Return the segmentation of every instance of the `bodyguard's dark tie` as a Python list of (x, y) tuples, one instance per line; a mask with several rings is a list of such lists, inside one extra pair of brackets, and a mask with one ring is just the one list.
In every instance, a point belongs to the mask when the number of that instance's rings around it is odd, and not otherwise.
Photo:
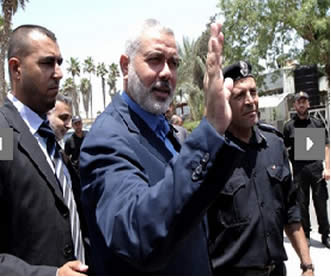
[(56, 176), (63, 194), (64, 201), (69, 209), (70, 213), (71, 232), (73, 240), (76, 258), (85, 263), (84, 247), (81, 233), (80, 224), (79, 218), (75, 201), (72, 189), (71, 180), (64, 173), (64, 165), (59, 151), (59, 147), (55, 139), (55, 135), (49, 125), (48, 120), (47, 120), (42, 123), (38, 131), (39, 135), (46, 139), (47, 151), (54, 165)]

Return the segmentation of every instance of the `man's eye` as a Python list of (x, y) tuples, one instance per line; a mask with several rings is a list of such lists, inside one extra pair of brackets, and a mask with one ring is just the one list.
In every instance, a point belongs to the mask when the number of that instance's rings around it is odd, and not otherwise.
[(178, 68), (180, 64), (180, 61), (177, 59), (174, 59), (170, 60), (169, 64), (176, 68)]
[(66, 121), (70, 119), (68, 115), (60, 115), (59, 117), (62, 121)]
[(54, 64), (54, 61), (44, 61), (40, 63), (47, 65), (51, 65)]
[(162, 61), (162, 58), (160, 57), (152, 57), (147, 60), (152, 63), (157, 63)]

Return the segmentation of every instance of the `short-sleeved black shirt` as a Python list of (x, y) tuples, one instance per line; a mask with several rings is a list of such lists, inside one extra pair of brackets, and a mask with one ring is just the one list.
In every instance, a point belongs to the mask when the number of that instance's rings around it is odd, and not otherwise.
[(65, 143), (65, 153), (70, 157), (71, 161), (76, 168), (79, 165), (80, 151), (81, 146), (84, 139), (86, 135), (86, 133), (87, 132), (83, 131), (83, 135), (82, 137), (78, 137), (74, 132), (71, 137), (69, 137), (67, 141)]
[(300, 222), (300, 211), (297, 201), (297, 192), (292, 181), (287, 154), (282, 138), (275, 134), (272, 129), (263, 131), (260, 126), (254, 126), (253, 135), (248, 145), (229, 134), (226, 135), (245, 151), (236, 157), (228, 157), (236, 160), (233, 172), (226, 184), (221, 188), (219, 196), (208, 212), (209, 234), (209, 241), (211, 257), (214, 268), (231, 267), (261, 267), (286, 260), (287, 256), (284, 247), (283, 236), (284, 225), (289, 223)]
[(301, 119), (296, 115), (295, 114), (294, 118), (285, 123), (283, 133), (285, 146), (289, 148), (289, 155), (290, 159), (293, 164), (297, 163), (304, 164), (308, 163), (315, 162), (315, 160), (313, 161), (295, 161), (294, 158), (294, 142), (295, 128), (324, 128), (325, 130), (325, 140), (326, 144), (329, 144), (328, 132), (325, 126), (321, 120), (315, 117), (309, 115), (306, 119)]

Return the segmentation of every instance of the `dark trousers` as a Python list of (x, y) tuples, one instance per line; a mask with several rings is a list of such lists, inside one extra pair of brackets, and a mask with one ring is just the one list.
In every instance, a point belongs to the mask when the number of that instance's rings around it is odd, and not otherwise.
[(294, 180), (299, 188), (299, 200), (301, 212), (302, 220), (302, 224), (306, 237), (309, 238), (311, 229), (309, 208), (310, 202), (310, 188), (312, 192), (312, 198), (316, 214), (319, 227), (319, 233), (323, 235), (329, 235), (330, 231), (330, 226), (328, 218), (327, 209), (327, 205), (328, 193), (326, 181), (322, 179), (322, 175), (323, 169), (322, 162), (318, 161), (304, 165), (296, 164), (294, 166)]

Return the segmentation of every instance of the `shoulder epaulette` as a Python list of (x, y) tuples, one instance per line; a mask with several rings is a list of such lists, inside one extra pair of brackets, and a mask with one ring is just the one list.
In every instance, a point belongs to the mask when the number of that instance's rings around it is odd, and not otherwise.
[(283, 134), (276, 128), (272, 125), (266, 123), (258, 122), (257, 124), (258, 128), (262, 130), (267, 132), (271, 132), (275, 134), (283, 139)]

